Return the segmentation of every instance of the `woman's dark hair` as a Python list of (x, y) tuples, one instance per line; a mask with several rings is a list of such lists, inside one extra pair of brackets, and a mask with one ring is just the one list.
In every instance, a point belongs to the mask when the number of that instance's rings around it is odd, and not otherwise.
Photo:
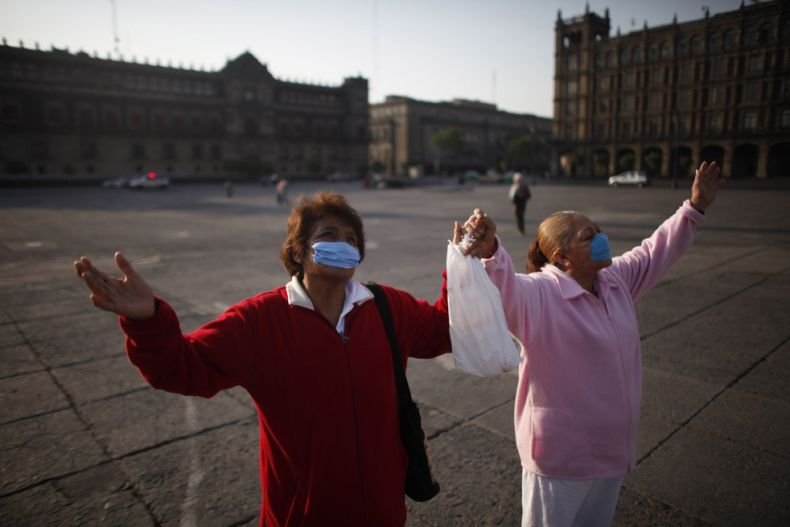
[(364, 259), (365, 245), (362, 221), (356, 210), (349, 206), (343, 195), (333, 192), (319, 192), (313, 195), (301, 197), (291, 212), (288, 218), (286, 236), (280, 248), (280, 258), (286, 270), (290, 276), (297, 275), (300, 279), (303, 275), (303, 262), (309, 250), (308, 241), (318, 221), (327, 216), (334, 216), (349, 224), (354, 231), (357, 239), (357, 248), (360, 254), (360, 262)]
[(541, 252), (537, 238), (529, 246), (526, 267), (527, 273), (538, 272), (549, 262), (547, 257)]

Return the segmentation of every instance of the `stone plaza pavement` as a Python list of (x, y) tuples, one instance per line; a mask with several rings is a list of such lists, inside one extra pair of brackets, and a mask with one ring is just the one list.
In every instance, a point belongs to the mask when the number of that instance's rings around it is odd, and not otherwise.
[[(0, 493), (0, 525), (232, 526), (257, 524), (260, 497), (257, 470), (257, 420), (246, 393), (236, 388), (208, 400), (165, 393), (148, 388), (125, 358), (115, 316), (94, 310), (70, 263), (84, 254), (109, 271), (114, 250), (122, 249), (158, 294), (174, 304), (186, 331), (210, 319), (237, 300), (286, 282), (276, 254), (283, 235), (287, 209), (275, 206), (272, 189), (238, 184), (234, 198), (226, 198), (221, 185), (190, 185), (154, 194), (95, 188), (0, 188)], [(642, 340), (644, 384), (637, 469), (626, 477), (614, 525), (790, 525), (790, 193), (784, 190), (725, 189), (708, 214), (694, 246), (655, 289), (637, 303)], [(520, 525), (520, 471), (512, 427), (516, 373), (482, 379), (454, 370), (449, 356), (430, 361), (410, 360), (408, 372), (413, 394), (420, 404), (442, 493), (429, 503), (409, 503), (409, 526)], [(524, 262), (527, 242), (517, 236), (504, 186), (456, 187), (452, 185), (379, 191), (363, 190), (356, 184), (336, 184), (364, 217), (369, 253), (356, 276), (400, 287), (432, 301), (438, 294), (451, 221), (465, 219), (473, 207), (482, 206), (497, 220), (502, 240), (517, 262)], [(528, 209), (528, 230), (552, 210), (575, 209), (589, 214), (608, 232), (615, 254), (632, 247), (675, 210), (688, 191), (667, 188), (609, 189), (599, 185), (535, 185)], [(292, 196), (319, 186), (292, 186)]]

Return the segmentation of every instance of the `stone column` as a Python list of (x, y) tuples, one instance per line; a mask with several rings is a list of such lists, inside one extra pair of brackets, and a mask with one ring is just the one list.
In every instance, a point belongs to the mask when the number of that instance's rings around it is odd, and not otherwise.
[(759, 179), (763, 179), (767, 178), (767, 173), (769, 153), (769, 145), (765, 142), (761, 142), (757, 144), (758, 148), (758, 156), (756, 172), (755, 176)]

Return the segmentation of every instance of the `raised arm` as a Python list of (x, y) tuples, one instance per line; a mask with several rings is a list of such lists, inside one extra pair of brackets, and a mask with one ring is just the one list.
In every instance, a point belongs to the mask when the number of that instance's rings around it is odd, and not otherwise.
[(659, 282), (671, 265), (675, 263), (692, 245), (697, 227), (702, 223), (705, 210), (715, 201), (720, 185), (720, 170), (716, 163), (703, 162), (696, 171), (690, 198), (648, 238), (638, 246), (614, 259), (610, 270), (620, 275), (627, 285), (633, 298), (638, 299)]
[(251, 333), (256, 326), (248, 321), (249, 315), (236, 305), (212, 322), (188, 335), (182, 334), (177, 316), (168, 304), (154, 296), (150, 287), (122, 254), (115, 253), (115, 262), (123, 278), (113, 278), (99, 269), (84, 257), (75, 262), (77, 273), (90, 289), (92, 301), (97, 308), (119, 314), (121, 327), (127, 336), (126, 347), (130, 360), (153, 387), (177, 393), (210, 397), (219, 391), (245, 382), (254, 370), (254, 337)]

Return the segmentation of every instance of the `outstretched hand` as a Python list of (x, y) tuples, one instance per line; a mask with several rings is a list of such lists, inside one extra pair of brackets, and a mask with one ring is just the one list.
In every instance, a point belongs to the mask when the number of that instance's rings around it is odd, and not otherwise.
[(454, 223), (453, 243), (457, 245), (462, 241), (465, 232), (469, 234), (472, 240), (463, 253), (482, 258), (490, 258), (496, 250), (497, 244), (495, 236), (496, 232), (496, 223), (481, 209), (475, 209), (473, 213), (466, 222), (462, 226), (457, 222)]
[(692, 185), (690, 201), (691, 205), (703, 213), (714, 201), (720, 188), (721, 180), (720, 168), (714, 160), (709, 164), (704, 161), (695, 172), (695, 177)]
[(120, 252), (116, 252), (114, 256), (115, 264), (123, 274), (123, 278), (115, 278), (111, 277), (94, 266), (88, 258), (82, 257), (74, 263), (78, 276), (84, 281), (91, 291), (90, 297), (94, 305), (101, 309), (113, 312), (131, 319), (143, 319), (151, 317), (155, 312), (155, 305), (154, 296), (150, 287), (134, 269), (131, 264)]

